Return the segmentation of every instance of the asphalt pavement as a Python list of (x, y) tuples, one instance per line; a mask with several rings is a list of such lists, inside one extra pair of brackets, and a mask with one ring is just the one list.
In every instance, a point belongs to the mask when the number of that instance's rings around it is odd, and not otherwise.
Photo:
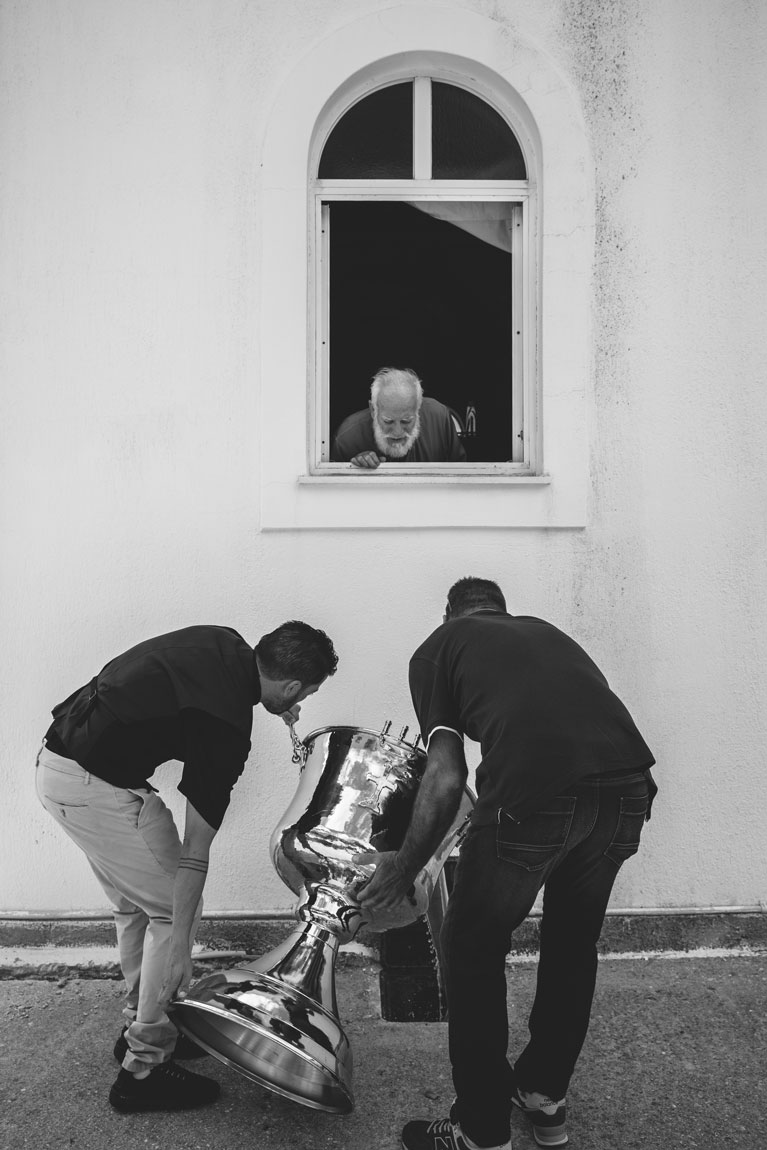
[[(385, 1022), (381, 1017), (378, 962), (366, 957), (340, 958), (336, 974), (339, 1010), (353, 1050), (356, 1109), (346, 1117), (326, 1114), (281, 1098), (212, 1058), (188, 1064), (189, 1069), (212, 1076), (222, 1084), (216, 1104), (191, 1112), (126, 1115), (113, 1110), (106, 1099), (118, 1068), (111, 1051), (121, 1025), (122, 984), (114, 979), (72, 977), (11, 977), (0, 981), (0, 1142), (2, 1150), (113, 1150), (204, 1150), (227, 1147), (266, 1150), (398, 1150), (402, 1125), (409, 1119), (445, 1117), (453, 1096), (447, 1053), (447, 1025), (442, 1022)], [(767, 1145), (767, 954), (744, 955), (602, 959), (590, 1033), (568, 1095), (570, 1144), (573, 1150), (754, 1148)], [(512, 1056), (523, 1046), (535, 979), (535, 964), (524, 960), (507, 967)], [(535, 1145), (525, 1117), (514, 1112), (512, 1134), (514, 1150), (531, 1150)]]

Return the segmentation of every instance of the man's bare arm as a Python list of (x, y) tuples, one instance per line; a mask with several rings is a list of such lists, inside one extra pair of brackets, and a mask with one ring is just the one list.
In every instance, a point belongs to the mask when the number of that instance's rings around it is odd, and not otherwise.
[(357, 897), (364, 911), (370, 915), (393, 909), (402, 899), (421, 869), (437, 851), (458, 809), (468, 773), (461, 738), (451, 730), (434, 731), (429, 746), (426, 769), (420, 786), (407, 834), (399, 851), (380, 854), (368, 851), (354, 857), (358, 863), (376, 863), (376, 872), (359, 891)]
[(192, 977), (191, 948), (191, 930), (207, 876), (210, 847), (217, 832), (197, 811), (187, 799), (186, 810), (185, 831), (179, 864), (174, 884), (173, 917), (171, 944), (164, 984), (161, 993), (161, 1001), (166, 1004), (178, 991), (187, 989)]

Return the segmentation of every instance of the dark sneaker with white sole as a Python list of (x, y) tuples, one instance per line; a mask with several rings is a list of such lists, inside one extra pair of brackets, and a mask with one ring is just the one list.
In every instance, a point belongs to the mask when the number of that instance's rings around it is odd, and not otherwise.
[(156, 1066), (143, 1078), (139, 1078), (122, 1068), (109, 1093), (109, 1103), (120, 1112), (134, 1112), (191, 1109), (211, 1103), (218, 1097), (220, 1090), (219, 1082), (193, 1073), (170, 1060)]
[(461, 1133), (460, 1126), (449, 1118), (434, 1121), (416, 1120), (407, 1123), (402, 1132), (402, 1147), (406, 1150), (468, 1150), (467, 1145)]
[(568, 1136), (566, 1130), (566, 1098), (556, 1101), (543, 1094), (536, 1092), (526, 1092), (515, 1085), (512, 1090), (512, 1101), (532, 1122), (535, 1141), (540, 1147), (559, 1147), (568, 1144)]
[[(185, 1061), (208, 1057), (208, 1052), (181, 1033), (179, 1033), (172, 1057), (176, 1060)], [(128, 1044), (126, 1036), (127, 1027), (124, 1027), (113, 1049), (115, 1058), (121, 1065), (128, 1051)]]

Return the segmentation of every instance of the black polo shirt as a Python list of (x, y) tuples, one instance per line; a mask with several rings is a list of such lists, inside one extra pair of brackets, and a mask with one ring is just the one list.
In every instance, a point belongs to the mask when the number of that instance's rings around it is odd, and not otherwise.
[(514, 616), (498, 611), (482, 611), (443, 623), (417, 650), (410, 661), (410, 690), (424, 740), (441, 726), (480, 742), (482, 754), (476, 777), (478, 800), (473, 822), (480, 824), (494, 822), (501, 807), (519, 820), (539, 808), (543, 801), (586, 777), (648, 769), (655, 761), (626, 707), (609, 687), (603, 674), (577, 642), (549, 623), (533, 617)]
[(76, 761), (90, 773), (118, 787), (145, 788), (159, 764), (175, 758), (184, 764), (178, 788), (211, 826), (219, 828), (230, 800), (231, 789), (241, 774), (250, 751), (253, 706), (260, 701), (260, 683), (253, 650), (235, 630), (216, 626), (193, 626), (142, 642), (109, 662), (95, 678), (53, 709), (54, 720), (45, 737), (48, 748)]

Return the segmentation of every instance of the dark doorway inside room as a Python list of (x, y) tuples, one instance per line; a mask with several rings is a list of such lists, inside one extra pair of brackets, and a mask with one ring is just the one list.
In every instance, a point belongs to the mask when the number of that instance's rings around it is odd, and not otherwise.
[(512, 361), (511, 254), (459, 228), (402, 202), (335, 201), (330, 204), (330, 334), (330, 434), (348, 414), (366, 407), (371, 379), (378, 369), (387, 366), (413, 368), (423, 381), (425, 393), (452, 408), (466, 429), (463, 440), (469, 462), (494, 462), (512, 459)]

